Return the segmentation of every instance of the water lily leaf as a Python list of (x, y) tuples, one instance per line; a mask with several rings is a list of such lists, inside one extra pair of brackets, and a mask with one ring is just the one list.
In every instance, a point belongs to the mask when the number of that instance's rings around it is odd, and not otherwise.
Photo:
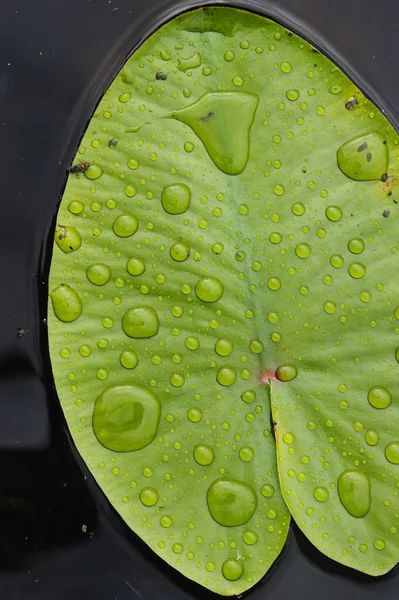
[(397, 135), (382, 114), (337, 67), (307, 43), (270, 20), (238, 9), (219, 7), (185, 13), (157, 30), (129, 59), (97, 107), (74, 160), (59, 211), (50, 275), (49, 336), (51, 357), (58, 394), (75, 444), (101, 488), (129, 526), (161, 557), (186, 576), (222, 595), (240, 594), (261, 579), (284, 547), (291, 513), (311, 542), (332, 559), (367, 573), (380, 574), (395, 566), (399, 553), (398, 518), (399, 445), (397, 395), (399, 313), (395, 277), (397, 246), (396, 165), (399, 157)]

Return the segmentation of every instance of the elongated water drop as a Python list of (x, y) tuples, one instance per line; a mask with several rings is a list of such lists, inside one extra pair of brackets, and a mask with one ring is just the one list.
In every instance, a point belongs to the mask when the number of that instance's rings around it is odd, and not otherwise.
[(356, 469), (348, 469), (339, 476), (338, 483), (338, 492), (341, 503), (350, 515), (357, 518), (362, 518), (369, 512), (371, 504), (371, 484), (368, 475), (361, 471)]
[(380, 179), (383, 174), (386, 173), (388, 167), (389, 153), (385, 138), (379, 132), (371, 131), (363, 135), (356, 137), (342, 145), (338, 151), (337, 156), (338, 165), (342, 172), (348, 177), (354, 180), (360, 181), (375, 180)]
[(209, 488), (207, 494), (207, 501), (209, 510), (214, 520), (221, 525), (228, 527), (233, 527), (241, 525), (247, 522), (251, 518), (255, 511), (257, 506), (257, 499), (254, 490), (247, 484), (241, 481), (228, 478), (222, 478), (213, 482)]
[(82, 241), (81, 236), (75, 227), (62, 225), (57, 225), (54, 238), (57, 245), (65, 254), (73, 252), (77, 250), (81, 247)]

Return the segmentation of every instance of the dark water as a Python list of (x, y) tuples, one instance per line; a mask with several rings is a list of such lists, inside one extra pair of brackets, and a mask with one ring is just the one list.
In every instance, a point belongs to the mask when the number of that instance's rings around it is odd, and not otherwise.
[[(147, 600), (210, 600), (218, 597), (182, 577), (156, 557), (119, 519), (91, 478), (71, 444), (54, 389), (47, 349), (46, 312), (48, 253), (46, 242), (65, 181), (65, 169), (70, 163), (86, 124), (99, 98), (131, 50), (165, 18), (195, 3), (157, 0), (0, 0), (0, 260), (1, 264), (0, 323), (0, 600), (131, 600), (138, 597)], [(399, 6), (396, 0), (294, 0), (243, 2), (239, 3), (274, 17), (309, 39), (333, 57), (388, 114), (394, 125), (399, 122), (399, 58), (398, 54)], [(294, 526), (282, 555), (263, 582), (245, 596), (250, 599), (343, 600), (397, 599), (399, 592), (399, 569), (377, 580), (346, 569), (320, 555)]]

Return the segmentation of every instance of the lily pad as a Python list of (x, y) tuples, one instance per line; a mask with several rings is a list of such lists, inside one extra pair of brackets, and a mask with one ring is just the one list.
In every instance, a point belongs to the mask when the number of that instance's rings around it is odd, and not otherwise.
[(264, 17), (233, 8), (219, 7), (191, 11), (162, 26), (130, 57), (98, 105), (81, 142), (59, 209), (50, 276), (49, 337), (52, 364), (57, 390), (74, 442), (102, 490), (130, 527), (171, 566), (205, 587), (224, 595), (240, 594), (262, 579), (283, 548), (291, 514), (310, 541), (326, 555), (343, 564), (376, 576), (394, 567), (399, 557), (398, 307), (396, 267), (397, 242), (396, 166), (399, 158), (397, 134), (383, 115), (336, 66), (302, 39)]

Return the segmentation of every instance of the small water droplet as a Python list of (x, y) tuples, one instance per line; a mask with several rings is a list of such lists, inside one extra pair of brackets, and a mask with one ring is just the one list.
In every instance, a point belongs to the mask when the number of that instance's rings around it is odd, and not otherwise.
[(292, 68), (292, 64), (286, 61), (285, 61), (280, 64), (280, 66), (281, 70), (285, 73), (287, 73), (291, 72)]
[(237, 560), (232, 558), (225, 561), (222, 566), (222, 573), (225, 579), (229, 581), (235, 581), (239, 579), (243, 574), (244, 570), (244, 566), (241, 562)]
[(179, 58), (178, 61), (178, 69), (183, 72), (189, 70), (197, 68), (202, 64), (202, 58), (200, 53), (199, 52), (195, 52), (194, 54), (187, 58)]
[(329, 220), (333, 222), (337, 222), (341, 220), (343, 215), (342, 209), (338, 206), (328, 206), (325, 212), (326, 216)]
[(134, 215), (126, 214), (120, 214), (115, 220), (112, 227), (115, 234), (116, 235), (123, 238), (132, 236), (137, 230), (139, 225), (138, 220)]
[(365, 265), (359, 262), (354, 262), (349, 265), (348, 271), (351, 277), (355, 279), (359, 279), (365, 276), (366, 272), (366, 268)]
[(245, 462), (249, 462), (253, 459), (255, 454), (253, 449), (249, 446), (243, 446), (239, 451), (239, 458)]

